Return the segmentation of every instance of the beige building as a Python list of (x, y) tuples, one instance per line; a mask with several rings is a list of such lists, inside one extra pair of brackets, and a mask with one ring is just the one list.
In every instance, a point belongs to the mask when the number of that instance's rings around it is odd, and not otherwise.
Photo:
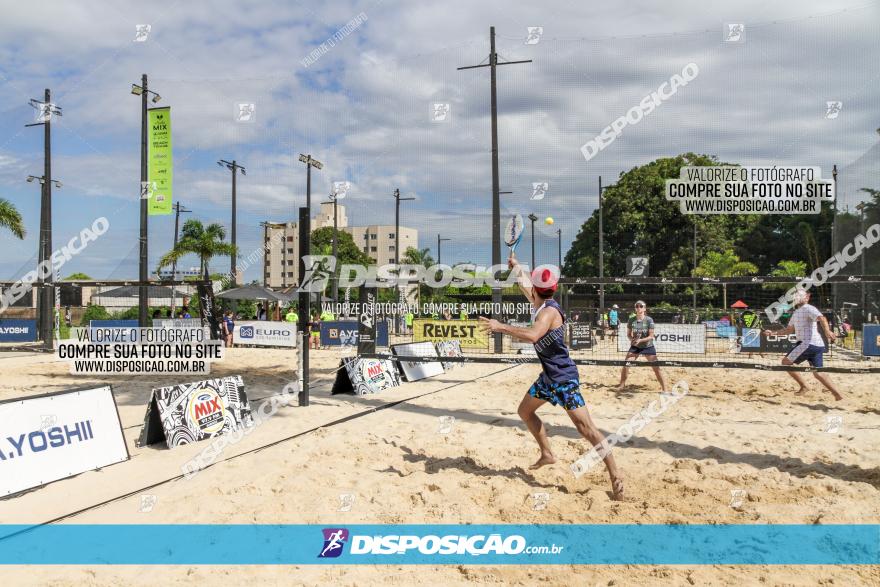
[[(264, 262), (265, 282), (270, 287), (284, 287), (298, 284), (299, 256), (299, 233), (298, 222), (266, 223), (264, 237), (266, 249)], [(344, 204), (337, 204), (337, 225), (340, 230), (349, 233), (358, 247), (378, 264), (387, 264), (395, 262), (395, 225), (349, 226)], [(333, 226), (333, 204), (321, 203), (320, 213), (312, 220), (312, 230), (319, 228)], [(400, 251), (401, 257), (408, 247), (418, 248), (418, 233), (416, 229), (400, 226)]]

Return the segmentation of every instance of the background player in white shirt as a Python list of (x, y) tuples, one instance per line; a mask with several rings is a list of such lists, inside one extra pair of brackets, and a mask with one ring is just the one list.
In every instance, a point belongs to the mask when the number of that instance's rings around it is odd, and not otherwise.
[[(793, 299), (795, 310), (786, 328), (777, 331), (763, 330), (764, 334), (786, 335), (795, 333), (798, 341), (797, 345), (782, 359), (782, 365), (798, 364), (807, 360), (811, 366), (819, 368), (823, 366), (823, 354), (825, 350), (825, 345), (818, 331), (818, 324), (822, 327), (828, 341), (833, 344), (836, 337), (830, 328), (827, 320), (818, 309), (808, 303), (810, 299), (810, 294), (803, 290), (796, 290)], [(812, 375), (825, 386), (839, 402), (842, 397), (827, 375), (815, 370)], [(806, 384), (801, 374), (793, 371), (786, 372), (799, 383), (799, 388), (795, 395), (800, 395), (807, 389)]]

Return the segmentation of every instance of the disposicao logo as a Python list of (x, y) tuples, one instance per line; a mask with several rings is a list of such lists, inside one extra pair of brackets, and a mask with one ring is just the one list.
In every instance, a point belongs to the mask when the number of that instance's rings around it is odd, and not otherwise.
[(326, 528), (322, 530), (324, 538), (323, 547), (317, 558), (334, 558), (338, 557), (342, 554), (344, 546), (348, 539), (349, 535), (349, 531), (344, 528)]

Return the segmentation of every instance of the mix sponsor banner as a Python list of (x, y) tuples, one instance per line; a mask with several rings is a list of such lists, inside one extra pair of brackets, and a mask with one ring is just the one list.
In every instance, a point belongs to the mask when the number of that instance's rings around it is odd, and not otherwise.
[(0, 322), (0, 342), (32, 342), (37, 340), (36, 320), (18, 319), (2, 319)]
[(149, 182), (148, 193), (148, 215), (168, 215), (172, 213), (172, 190), (173, 166), (170, 106), (149, 109), (148, 132), (148, 178)]
[[(146, 524), (142, 525), (102, 524), (54, 524), (35, 527), (31, 525), (0, 525), (0, 564), (141, 565), (371, 564), (490, 565), (717, 565), (880, 565), (880, 525), (872, 524), (627, 524), (561, 525), (549, 524), (313, 525), (257, 524), (215, 525)], [(596, 548), (595, 544), (614, 544), (615, 548)], [(259, 544), (261, 548), (241, 548), (247, 544)]]
[(427, 341), (434, 342), (446, 340), (457, 340), (463, 349), (488, 349), (490, 338), (488, 334), (480, 330), (478, 320), (452, 320), (414, 319), (413, 324), (414, 341), (419, 342)]
[[(358, 345), (359, 339), (359, 326), (360, 322), (356, 320), (338, 320), (336, 321), (322, 321), (320, 327), (320, 341), (322, 346), (354, 346)], [(376, 334), (376, 344), (381, 347), (387, 347), (389, 343), (388, 338), (388, 325), (385, 320), (381, 320), (374, 323)]]
[(108, 385), (97, 388), (67, 391), (27, 398), (10, 400), (0, 403), (0, 495), (7, 495), (127, 460), (129, 457), (112, 391)]
[(297, 346), (295, 323), (280, 321), (246, 321), (235, 323), (233, 339), (236, 343), (250, 345), (262, 346), (289, 347), (293, 348)]
[[(435, 343), (435, 346), (438, 356), (442, 358), (447, 358), (462, 357), (463, 355), (460, 343), (458, 340), (452, 340), (450, 341), (439, 341)], [(447, 371), (457, 367), (460, 364), (456, 362), (449, 362), (443, 361), (443, 368)]]
[(337, 370), (337, 376), (332, 389), (331, 394), (352, 393), (359, 395), (365, 395), (380, 392), (400, 385), (400, 378), (393, 361), (386, 359), (365, 358), (359, 357), (349, 357), (343, 359), (340, 363), (341, 368)]
[[(411, 382), (416, 381), (444, 373), (444, 368), (441, 362), (414, 362), (400, 361), (400, 367), (407, 382)], [(414, 357), (437, 357), (439, 356), (433, 343), (426, 342), (391, 345), (391, 351), (393, 355), (403, 357), (407, 356)]]
[(591, 325), (587, 322), (568, 322), (569, 334), (569, 347), (573, 350), (587, 349), (592, 348), (593, 342)]
[[(703, 324), (690, 325), (659, 323), (654, 323), (654, 345), (658, 353), (705, 354), (706, 350), (706, 328)], [(630, 341), (627, 336), (627, 324), (621, 323), (618, 330), (618, 351), (625, 352), (630, 348)]]
[(154, 389), (152, 391), (138, 445), (144, 446), (164, 440), (169, 448), (225, 434), (238, 427), (252, 425), (251, 411), (241, 376), (231, 376), (220, 379), (207, 380)]
[(866, 356), (880, 356), (880, 325), (874, 324), (865, 324), (863, 328), (863, 337), (862, 354)]

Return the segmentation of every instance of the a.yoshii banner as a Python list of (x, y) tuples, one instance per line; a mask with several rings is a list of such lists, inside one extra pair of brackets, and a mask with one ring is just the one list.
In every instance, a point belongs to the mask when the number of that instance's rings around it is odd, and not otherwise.
[(149, 109), (148, 133), (148, 179), (149, 183), (148, 192), (148, 215), (168, 215), (172, 213), (172, 189), (173, 167), (171, 129), (170, 107)]

